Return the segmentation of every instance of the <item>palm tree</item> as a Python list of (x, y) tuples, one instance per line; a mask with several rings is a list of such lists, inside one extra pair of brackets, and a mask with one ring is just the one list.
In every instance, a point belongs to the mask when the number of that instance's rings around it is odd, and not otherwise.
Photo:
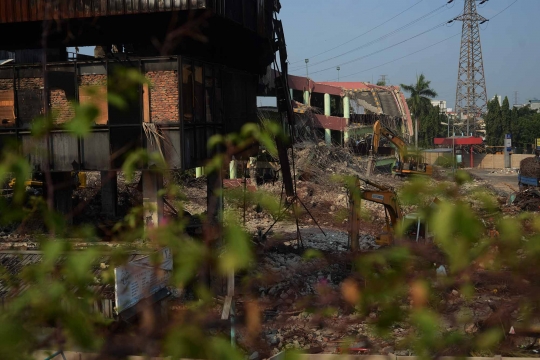
[(418, 118), (429, 113), (431, 105), (430, 99), (436, 97), (437, 93), (432, 89), (430, 87), (430, 81), (427, 81), (424, 75), (420, 74), (417, 78), (416, 84), (407, 85), (401, 84), (402, 89), (410, 93), (410, 96), (407, 100), (407, 104), (415, 119), (415, 146), (418, 147)]

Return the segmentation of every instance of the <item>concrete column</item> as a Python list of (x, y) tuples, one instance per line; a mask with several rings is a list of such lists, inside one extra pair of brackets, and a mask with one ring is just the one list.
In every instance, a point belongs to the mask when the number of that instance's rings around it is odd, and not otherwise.
[(330, 116), (331, 114), (331, 101), (330, 94), (324, 94), (324, 115), (326, 116)]
[(233, 159), (233, 160), (230, 161), (229, 167), (230, 179), (237, 179), (237, 161)]
[[(350, 112), (350, 100), (348, 96), (344, 96), (343, 99), (343, 103), (344, 117), (346, 120), (346, 124), (347, 128), (349, 126)], [(345, 130), (343, 135), (344, 137), (344, 143), (347, 144), (349, 140), (349, 134), (348, 130)]]
[[(326, 116), (330, 116), (331, 114), (331, 101), (330, 94), (324, 94), (324, 115)], [(326, 144), (331, 145), (331, 130), (329, 129), (325, 129), (325, 140)]]
[(102, 213), (108, 216), (115, 217), (117, 216), (117, 205), (118, 201), (117, 182), (117, 175), (116, 171), (101, 171), (101, 195)]
[(310, 105), (310, 92), (308, 91), (304, 91), (304, 105)]
[(196, 178), (202, 177), (204, 174), (204, 168), (202, 167), (197, 167), (196, 170)]
[(249, 174), (251, 182), (252, 185), (256, 187), (257, 187), (257, 158), (255, 157), (250, 157), (249, 160)]
[(163, 221), (164, 207), (163, 197), (157, 195), (159, 190), (163, 189), (163, 174), (150, 170), (143, 170), (142, 173), (143, 199), (144, 213), (144, 221), (145, 227), (149, 228), (155, 226), (157, 226)]
[(73, 208), (73, 203), (72, 199), (73, 193), (73, 181), (71, 176), (71, 172), (51, 172), (51, 177), (53, 188), (53, 197), (54, 207), (56, 211), (66, 216), (66, 221), (69, 225), (73, 223), (73, 218), (72, 214)]
[(293, 89), (289, 89), (291, 101), (293, 98)]

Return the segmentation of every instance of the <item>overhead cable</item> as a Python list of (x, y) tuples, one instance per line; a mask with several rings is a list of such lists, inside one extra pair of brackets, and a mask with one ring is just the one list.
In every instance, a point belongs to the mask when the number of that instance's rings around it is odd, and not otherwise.
[[(343, 63), (340, 63), (340, 66), (349, 64), (366, 58), (377, 54), (407, 42), (418, 37), (434, 30), (438, 28), (446, 26), (446, 21), (444, 22), (439, 24), (429, 29), (404, 40), (389, 46), (374, 52), (351, 60)], [(332, 66), (327, 68), (316, 71), (311, 72), (311, 74), (315, 74), (318, 73), (335, 68)]]
[[(430, 45), (426, 47), (411, 53), (403, 56), (382, 64), (378, 65), (374, 67), (357, 72), (343, 76), (340, 76), (340, 79), (349, 77), (375, 69), (395, 62), (418, 53), (426, 50), (435, 46), (451, 39), (459, 35), (461, 35), (461, 33), (457, 33), (453, 35), (440, 41)], [(333, 80), (328, 80), (330, 81), (334, 81), (338, 79), (331, 79)]]
[[(311, 59), (329, 52), (334, 50), (355, 40), (361, 37), (382, 26), (393, 20), (404, 13), (411, 9), (423, 1), (424, 0), (420, 0), (414, 4), (391, 18), (380, 24), (361, 34), (343, 43), (332, 48), (314, 55), (308, 57)], [(292, 62), (290, 63), (292, 64), (298, 63), (304, 60), (301, 60)]]
[[(387, 38), (398, 33), (403, 30), (417, 23), (425, 18), (446, 7), (446, 4), (439, 7), (404, 25), (399, 28), (392, 31), (378, 38), (360, 46), (340, 54), (320, 61), (310, 65), (310, 67), (316, 66), (351, 53), (359, 50), (374, 44)], [(300, 66), (290, 70), (292, 71), (302, 69), (304, 66)]]

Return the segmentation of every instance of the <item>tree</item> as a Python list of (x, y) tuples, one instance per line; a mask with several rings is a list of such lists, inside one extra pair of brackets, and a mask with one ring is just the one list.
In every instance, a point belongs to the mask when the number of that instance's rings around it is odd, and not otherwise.
[(510, 108), (509, 101), (507, 97), (505, 97), (502, 104), (501, 108), (501, 112), (503, 131), (506, 135), (506, 133), (511, 133), (511, 122), (512, 114)]
[(410, 96), (407, 100), (408, 106), (415, 119), (415, 146), (418, 147), (418, 119), (424, 115), (428, 115), (432, 107), (430, 100), (431, 99), (437, 96), (437, 94), (434, 90), (430, 88), (430, 81), (426, 80), (424, 74), (420, 74), (417, 78), (416, 84), (406, 85), (401, 83), (402, 90), (409, 92)]
[(489, 146), (499, 146), (503, 145), (504, 132), (501, 108), (496, 96), (494, 99), (488, 102), (488, 111), (485, 118), (486, 130), (486, 141)]
[(419, 141), (419, 145), (424, 148), (429, 148), (433, 146), (433, 139), (442, 136), (446, 136), (446, 128), (440, 123), (448, 121), (446, 115), (442, 116), (441, 115), (439, 106), (434, 107), (432, 106), (431, 110), (428, 115), (421, 118), (420, 126)]

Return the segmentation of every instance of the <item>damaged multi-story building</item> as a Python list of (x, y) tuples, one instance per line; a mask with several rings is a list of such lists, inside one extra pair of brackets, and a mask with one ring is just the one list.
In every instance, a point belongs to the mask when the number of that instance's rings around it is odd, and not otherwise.
[[(15, 142), (35, 170), (51, 170), (53, 184), (68, 180), (71, 170), (102, 171), (102, 202), (105, 213), (116, 214), (116, 173), (129, 153), (138, 148), (156, 150), (145, 134), (145, 128), (158, 126), (166, 140), (160, 144), (169, 169), (190, 169), (201, 166), (208, 157), (207, 140), (213, 135), (238, 131), (244, 123), (257, 121), (256, 97), (259, 77), (273, 61), (274, 13), (280, 9), (279, 0), (62, 0), (53, 2), (44, 0), (3, 0), (0, 9), (0, 30), (4, 36), (2, 42), (3, 57), (12, 57), (0, 66), (0, 147)], [(120, 109), (105, 96), (116, 91), (123, 85), (110, 81), (119, 67), (138, 69), (150, 82), (150, 86), (139, 84), (133, 87), (134, 95), (127, 100), (126, 109)], [(75, 115), (71, 103), (93, 103), (101, 110), (88, 136), (78, 138), (60, 125)], [(159, 222), (162, 200), (156, 195), (161, 183), (160, 175), (142, 167), (143, 199), (157, 205), (158, 213), (152, 214), (152, 221)], [(48, 137), (35, 138), (30, 132), (35, 119), (45, 114), (54, 114), (54, 126)], [(57, 209), (69, 213), (71, 208), (69, 190), (55, 185), (54, 197)], [(66, 47), (96, 46), (95, 56), (68, 56)]]
[[(398, 86), (384, 86), (374, 85), (367, 82), (317, 82), (305, 77), (289, 75), (288, 80), (292, 99), (297, 107), (297, 112), (303, 112), (307, 110), (307, 116), (297, 116), (297, 130), (307, 127), (315, 128), (318, 137), (328, 143), (355, 146), (362, 139), (373, 132), (373, 125), (378, 119), (387, 127), (395, 131), (407, 139), (414, 135), (414, 131), (410, 112), (404, 95)], [(272, 74), (267, 73), (267, 86), (262, 94), (268, 96), (273, 94)], [(367, 154), (367, 147), (360, 151), (360, 153)]]

